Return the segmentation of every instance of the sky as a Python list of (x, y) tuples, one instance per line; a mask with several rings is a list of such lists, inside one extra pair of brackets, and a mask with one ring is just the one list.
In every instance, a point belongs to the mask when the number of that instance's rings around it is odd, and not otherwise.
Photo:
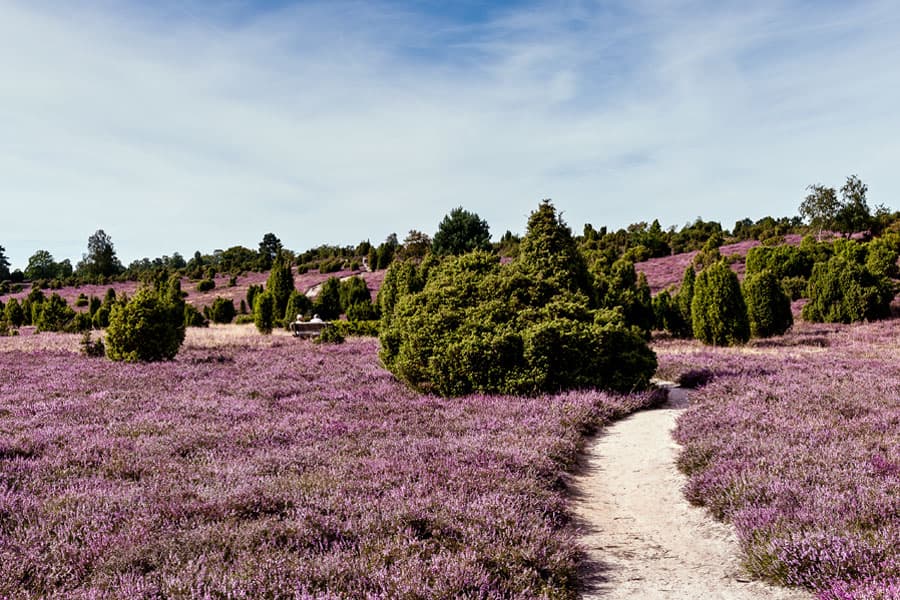
[(743, 1), (639, 0), (604, 1), (270, 0), (0, 0), (0, 244), (14, 267), (23, 268), (38, 248), (77, 263), (98, 228), (111, 236), (121, 262), (242, 245), (256, 249), (265, 232), (274, 232), (286, 247), (300, 251), (322, 244), (351, 245), (417, 229), (432, 235), (446, 213), (459, 205), (487, 220), (496, 239), (507, 230), (523, 233), (529, 213), (548, 197), (576, 233), (587, 223), (613, 229), (658, 218), (664, 227), (681, 226), (699, 217), (731, 227), (737, 219), (795, 215), (810, 183), (838, 187), (853, 173), (869, 185), (869, 204), (900, 208), (900, 3), (890, 0), (849, 2), (774, 0)]

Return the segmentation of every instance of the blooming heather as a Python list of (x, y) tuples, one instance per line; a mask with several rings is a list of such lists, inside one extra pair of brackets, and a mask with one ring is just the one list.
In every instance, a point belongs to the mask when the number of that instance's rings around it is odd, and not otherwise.
[(690, 477), (684, 492), (690, 501), (707, 507), (716, 517), (730, 521), (737, 530), (747, 567), (755, 574), (779, 583), (802, 586), (816, 591), (821, 600), (898, 599), (900, 590), (900, 319), (858, 326), (828, 326), (800, 324), (791, 335), (755, 343), (744, 349), (704, 348), (682, 342), (657, 343), (661, 374), (670, 377), (701, 367), (711, 371), (712, 381), (692, 394), (692, 405), (679, 419), (675, 437), (684, 446), (678, 464)]
[(448, 400), (414, 394), (378, 366), (376, 341), (354, 339), (341, 346), (317, 346), (282, 335), (257, 336), (251, 328), (234, 326), (189, 331), (185, 346), (173, 362), (125, 365), (76, 355), (59, 342), (61, 334), (0, 338), (0, 598), (574, 598), (580, 552), (568, 516), (562, 473), (573, 462), (586, 430), (650, 402), (649, 394), (619, 397), (590, 391), (535, 398), (476, 396)]

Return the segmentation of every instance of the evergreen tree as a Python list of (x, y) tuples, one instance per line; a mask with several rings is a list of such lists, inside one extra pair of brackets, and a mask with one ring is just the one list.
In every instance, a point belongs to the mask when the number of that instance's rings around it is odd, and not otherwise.
[(441, 255), (459, 255), (475, 250), (490, 250), (490, 234), (488, 224), (476, 214), (465, 210), (461, 207), (457, 207), (444, 217), (435, 234), (432, 247), (435, 253)]
[(273, 308), (274, 318), (279, 321), (284, 318), (290, 296), (295, 290), (291, 258), (283, 251), (276, 256), (266, 284), (266, 290), (271, 294), (274, 303)]
[(11, 298), (9, 300), (4, 308), (4, 312), (5, 320), (10, 326), (18, 328), (18, 327), (22, 326), (25, 320), (25, 315), (21, 305), (16, 298)]
[(707, 344), (721, 346), (745, 343), (751, 337), (747, 311), (737, 276), (722, 260), (706, 268), (697, 275), (691, 307), (693, 333), (695, 338)]
[(747, 308), (751, 336), (756, 337), (770, 337), (783, 334), (792, 326), (793, 322), (790, 300), (786, 294), (778, 278), (771, 271), (765, 270), (759, 273), (748, 275), (743, 282), (742, 289)]
[(320, 316), (320, 318), (327, 321), (337, 319), (340, 315), (342, 311), (340, 291), (340, 281), (335, 277), (330, 277), (323, 285), (314, 302), (313, 308), (314, 312)]
[(0, 246), (0, 283), (9, 279), (11, 274), (9, 269), (10, 263), (8, 259), (5, 254), (5, 248), (2, 246)]
[(175, 357), (183, 342), (185, 334), (184, 313), (184, 303), (179, 294), (176, 300), (166, 282), (157, 282), (157, 286), (145, 285), (129, 301), (113, 303), (106, 335), (106, 347), (107, 355), (111, 360), (129, 362), (170, 360)]
[(273, 327), (275, 306), (273, 294), (268, 291), (263, 291), (255, 296), (254, 301), (254, 322), (260, 333), (267, 334), (271, 334)]

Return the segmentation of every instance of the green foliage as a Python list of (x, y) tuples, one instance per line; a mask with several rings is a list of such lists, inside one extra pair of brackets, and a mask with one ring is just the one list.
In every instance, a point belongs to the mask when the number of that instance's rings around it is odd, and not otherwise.
[(746, 258), (746, 274), (751, 275), (768, 270), (779, 280), (789, 277), (795, 277), (808, 278), (811, 273), (815, 258), (812, 250), (808, 247), (801, 247), (786, 245), (776, 246), (759, 246), (749, 249)]
[(721, 261), (704, 269), (696, 278), (691, 306), (693, 336), (706, 344), (721, 346), (745, 343), (751, 337), (747, 310), (737, 276)]
[(210, 278), (201, 280), (197, 284), (195, 289), (199, 292), (206, 292), (211, 290), (216, 287), (214, 280)]
[(597, 308), (608, 309), (620, 307), (624, 317), (624, 323), (628, 326), (635, 326), (649, 334), (654, 324), (654, 311), (649, 286), (644, 274), (637, 274), (632, 263), (624, 259), (618, 259), (607, 272), (593, 272), (593, 282)]
[(397, 302), (405, 295), (420, 291), (424, 285), (419, 272), (419, 268), (413, 261), (398, 261), (391, 265), (386, 274), (378, 294), (377, 299), (382, 317), (389, 319)]
[(11, 298), (6, 304), (4, 308), (4, 320), (11, 326), (17, 328), (23, 325), (25, 320), (25, 316), (22, 305), (18, 301), (16, 298)]
[(855, 175), (850, 175), (841, 189), (842, 200), (841, 207), (835, 218), (835, 228), (848, 236), (853, 233), (868, 230), (872, 223), (872, 217), (866, 198), (868, 187)]
[(272, 332), (274, 322), (275, 306), (274, 298), (271, 292), (267, 290), (256, 294), (254, 301), (254, 322), (260, 333), (269, 334)]
[(179, 294), (176, 296), (160, 282), (156, 287), (144, 286), (127, 302), (116, 302), (112, 307), (106, 337), (107, 355), (111, 360), (131, 362), (144, 361), (148, 362), (174, 359), (185, 337), (184, 314), (184, 303)]
[(339, 344), (344, 343), (345, 338), (342, 332), (337, 328), (332, 325), (329, 325), (324, 328), (318, 336), (313, 339), (313, 342), (319, 344)]
[(292, 269), (292, 261), (290, 256), (282, 250), (276, 257), (272, 264), (272, 268), (266, 283), (266, 290), (271, 294), (274, 303), (273, 312), (276, 318), (281, 319), (285, 314), (291, 294), (295, 291), (295, 287)]
[(900, 266), (898, 266), (898, 258), (900, 258), (900, 234), (892, 233), (873, 240), (867, 244), (866, 268), (871, 273), (877, 277), (883, 277), (896, 278), (900, 277)]
[(345, 309), (345, 313), (349, 321), (377, 321), (378, 317), (378, 312), (374, 304), (369, 301), (363, 301), (353, 304), (352, 304)]
[(781, 280), (782, 287), (789, 300), (793, 301), (801, 298), (805, 295), (808, 283), (808, 279), (801, 277), (787, 277)]
[(5, 248), (2, 246), (0, 246), (0, 281), (4, 281), (10, 278), (10, 273), (9, 269), (10, 263), (5, 253)]
[(364, 303), (371, 303), (371, 294), (365, 281), (360, 276), (354, 276), (340, 283), (339, 293), (341, 306), (345, 309), (353, 305)]
[(337, 319), (340, 315), (342, 311), (340, 291), (340, 280), (335, 277), (331, 277), (322, 284), (322, 287), (313, 304), (313, 311), (326, 321)]
[(77, 271), (84, 278), (98, 280), (107, 278), (118, 274), (124, 270), (117, 256), (110, 236), (102, 230), (98, 230), (88, 238), (88, 251), (79, 263)]
[(820, 231), (834, 228), (836, 218), (841, 206), (834, 188), (826, 187), (820, 184), (807, 186), (809, 193), (799, 207), (800, 216), (809, 222), (810, 226)]
[(299, 315), (306, 315), (312, 310), (313, 304), (309, 297), (302, 293), (295, 290), (290, 296), (284, 316), (285, 323), (288, 324), (295, 319)]
[(253, 314), (239, 314), (235, 320), (235, 324), (240, 325), (246, 325), (255, 323), (255, 318)]
[(531, 394), (568, 388), (599, 387), (625, 391), (646, 386), (656, 367), (655, 355), (647, 346), (640, 328), (625, 326), (622, 307), (597, 311), (583, 287), (592, 292), (583, 256), (575, 246), (568, 228), (557, 219), (554, 208), (545, 201), (532, 216), (516, 262), (501, 267), (496, 256), (480, 251), (447, 258), (420, 271), (413, 265), (394, 265), (384, 281), (392, 287), (393, 298), (382, 304), (381, 341), (383, 362), (396, 375), (419, 390), (446, 395), (459, 395), (473, 392)]
[(892, 287), (887, 280), (875, 276), (863, 265), (848, 259), (846, 255), (836, 255), (825, 263), (816, 263), (808, 284), (807, 293), (810, 302), (804, 306), (802, 313), (804, 319), (816, 322), (836, 322), (847, 323), (884, 318), (890, 315), (890, 303), (894, 295)]
[(106, 351), (102, 338), (99, 338), (94, 342), (91, 337), (91, 332), (87, 329), (83, 334), (80, 344), (82, 354), (89, 357), (96, 358), (102, 357), (105, 355)]
[(263, 286), (251, 284), (248, 288), (247, 292), (246, 299), (247, 306), (251, 307), (251, 310), (255, 305), (255, 297), (264, 290)]
[(222, 324), (231, 323), (236, 315), (236, 311), (233, 300), (221, 297), (217, 297), (209, 307), (209, 312), (208, 317), (213, 323)]
[(89, 299), (85, 294), (81, 293), (77, 298), (75, 304), (76, 307), (85, 307), (89, 305)]
[(111, 310), (111, 306), (103, 304), (97, 309), (92, 317), (92, 326), (96, 329), (102, 329), (108, 327)]
[(377, 337), (379, 333), (380, 321), (376, 320), (351, 320), (347, 321), (339, 320), (330, 323), (328, 328), (335, 328), (339, 333), (345, 337), (355, 336), (366, 337)]
[[(261, 271), (269, 270), (272, 266), (274, 261), (283, 248), (281, 241), (272, 233), (266, 233), (259, 245), (258, 258), (258, 269)], [(249, 305), (253, 306), (252, 301)]]
[(761, 272), (749, 275), (745, 279), (742, 289), (746, 305), (750, 328), (750, 332), (753, 337), (770, 337), (783, 334), (793, 325), (793, 319), (790, 302), (778, 278), (771, 271), (765, 270)]
[(439, 226), (432, 243), (432, 250), (439, 255), (459, 255), (475, 250), (490, 250), (490, 234), (488, 224), (476, 214), (465, 210), (461, 207), (457, 207), (444, 217)]
[(58, 265), (49, 251), (43, 250), (37, 250), (30, 258), (24, 272), (25, 277), (30, 280), (53, 279), (61, 276), (62, 269)]
[(36, 319), (33, 320), (39, 331), (66, 331), (70, 322), (75, 318), (75, 311), (67, 305), (66, 300), (54, 292), (50, 297), (39, 304), (40, 309)]
[(692, 266), (688, 266), (685, 271), (680, 288), (674, 296), (669, 292), (664, 290), (653, 299), (653, 309), (657, 328), (669, 332), (673, 337), (682, 338), (689, 338), (693, 335), (691, 309), (691, 304), (693, 299), (696, 274)]
[(209, 323), (204, 315), (193, 305), (185, 303), (183, 311), (185, 327), (207, 327)]

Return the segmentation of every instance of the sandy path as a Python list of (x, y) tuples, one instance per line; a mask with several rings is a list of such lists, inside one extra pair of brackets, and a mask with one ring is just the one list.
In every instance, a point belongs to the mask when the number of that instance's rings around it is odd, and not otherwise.
[(813, 595), (796, 590), (788, 590), (749, 580), (742, 572), (739, 562), (737, 541), (729, 526), (716, 522), (701, 509), (688, 504), (680, 492), (686, 478), (674, 467), (678, 446), (670, 436), (679, 412), (687, 403), (685, 391), (677, 388), (670, 391), (669, 402), (659, 409), (641, 412), (611, 426), (589, 444), (582, 470), (573, 478), (576, 521), (585, 533), (582, 541), (589, 551), (589, 560), (584, 575), (587, 586), (583, 599), (675, 599), (679, 600), (714, 599), (810, 599)]

